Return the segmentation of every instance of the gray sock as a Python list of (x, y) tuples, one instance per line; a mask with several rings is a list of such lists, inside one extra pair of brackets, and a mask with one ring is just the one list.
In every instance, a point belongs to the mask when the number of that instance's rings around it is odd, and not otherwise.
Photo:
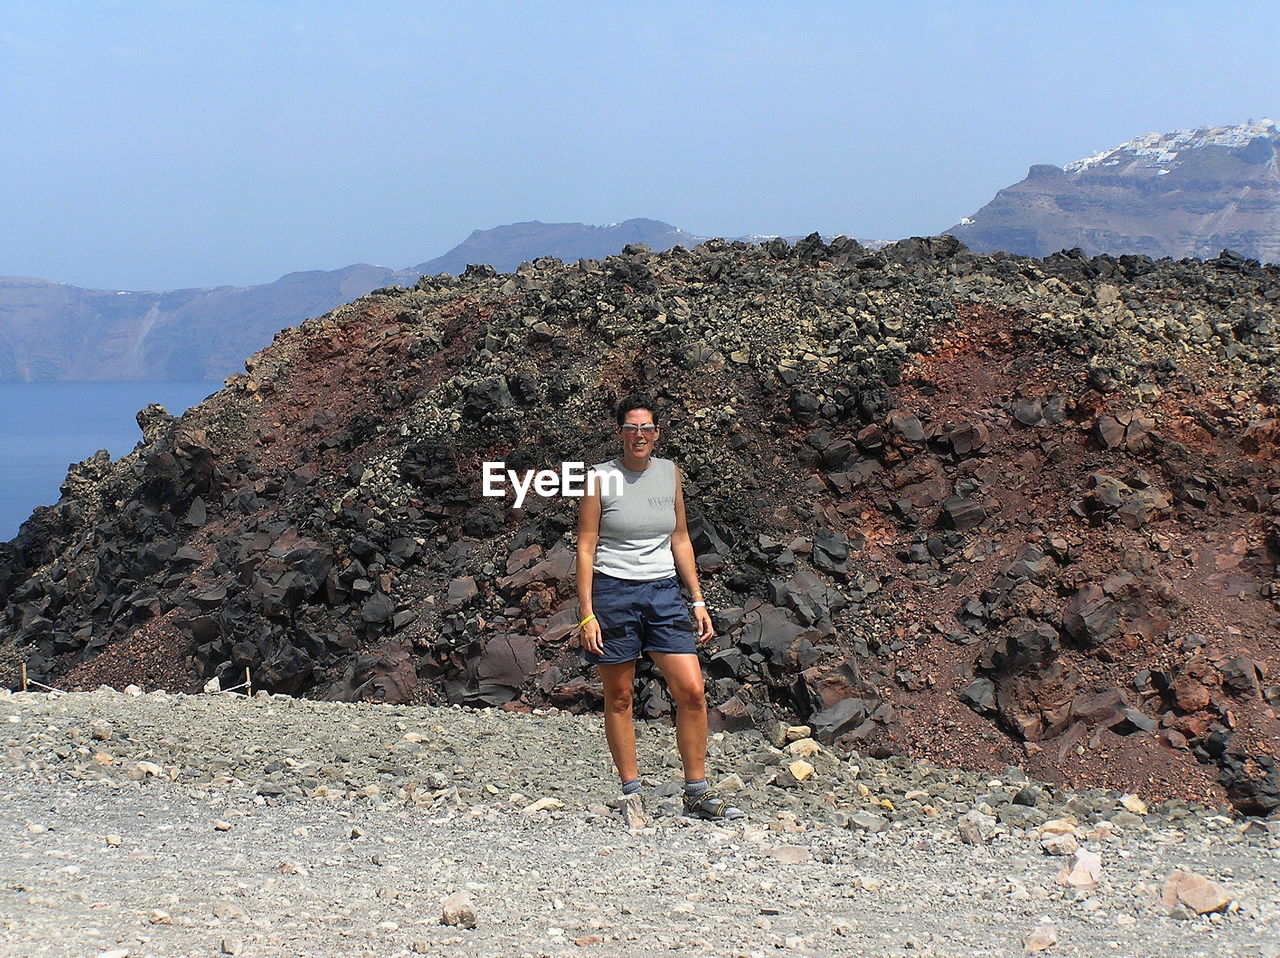
[(684, 784), (684, 793), (691, 798), (698, 798), (709, 790), (709, 786), (705, 778), (692, 781), (686, 780)]
[(628, 796), (640, 793), (642, 789), (642, 784), (640, 778), (635, 778), (621, 783), (622, 796)]

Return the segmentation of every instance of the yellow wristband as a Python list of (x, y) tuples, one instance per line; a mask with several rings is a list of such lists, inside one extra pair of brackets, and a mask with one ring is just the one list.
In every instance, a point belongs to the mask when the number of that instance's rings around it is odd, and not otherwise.
[(580, 629), (586, 624), (597, 617), (593, 614), (583, 619), (580, 623), (579, 621), (577, 628)]

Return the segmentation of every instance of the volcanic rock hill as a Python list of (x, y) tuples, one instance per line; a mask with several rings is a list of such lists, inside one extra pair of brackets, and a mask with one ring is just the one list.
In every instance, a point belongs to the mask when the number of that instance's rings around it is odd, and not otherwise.
[[(216, 675), (226, 687), (251, 668), (255, 687), (326, 699), (594, 709), (601, 699), (574, 643), (574, 501), (533, 496), (522, 511), (481, 494), (481, 463), (498, 459), (517, 470), (607, 458), (614, 450), (610, 409), (620, 394), (639, 389), (657, 397), (665, 454), (682, 463), (696, 551), (719, 632), (706, 666), (715, 726), (730, 729), (801, 717), (834, 746), (996, 770), (1014, 763), (1047, 780), (1220, 802), (1260, 815), (1280, 807), (1276, 754), (1280, 697), (1280, 489), (1277, 348), (1280, 270), (1227, 254), (1206, 262), (1060, 254), (1041, 260), (971, 254), (951, 238), (904, 241), (874, 252), (843, 238), (826, 245), (815, 235), (793, 245), (713, 242), (656, 255), (643, 246), (574, 266), (543, 258), (504, 276), (482, 267), (385, 289), (282, 333), (221, 390), (178, 420), (153, 406), (138, 414), (145, 442), (116, 463), (103, 453), (70, 469), (59, 504), (39, 510), (0, 551), (0, 657), (11, 688), (24, 661), (32, 678), (67, 689), (131, 684), (185, 691)], [(657, 675), (643, 670), (637, 708), (655, 718), (670, 710)]]
[(1024, 180), (1000, 191), (991, 202), (947, 231), (976, 251), (1005, 251), (1038, 256), (1078, 246), (1087, 253), (1142, 254), (1157, 257), (1210, 257), (1225, 248), (1268, 262), (1280, 262), (1280, 127), (1270, 120), (1237, 125), (1145, 134), (1115, 148), (1061, 167), (1048, 164), (1034, 165)]

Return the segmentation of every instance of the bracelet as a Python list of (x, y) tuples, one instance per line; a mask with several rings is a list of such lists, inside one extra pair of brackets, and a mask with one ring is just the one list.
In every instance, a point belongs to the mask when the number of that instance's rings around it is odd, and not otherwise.
[(706, 607), (706, 602), (702, 600), (692, 601), (691, 606), (694, 607)]
[(591, 614), (578, 623), (577, 629), (580, 629), (586, 624), (596, 618), (595, 614)]

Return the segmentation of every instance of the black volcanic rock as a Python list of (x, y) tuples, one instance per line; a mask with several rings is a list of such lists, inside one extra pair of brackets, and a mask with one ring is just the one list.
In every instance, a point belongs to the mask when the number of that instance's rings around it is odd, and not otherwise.
[(1211, 257), (1228, 248), (1240, 256), (1270, 262), (1280, 262), (1280, 127), (1265, 119), (1257, 123), (1143, 135), (1117, 148), (1060, 168), (1045, 164), (1032, 166), (1025, 180), (1001, 190), (991, 202), (946, 231), (977, 252), (1003, 251), (1038, 256), (1076, 247), (1088, 254), (1140, 254), (1156, 258)]

